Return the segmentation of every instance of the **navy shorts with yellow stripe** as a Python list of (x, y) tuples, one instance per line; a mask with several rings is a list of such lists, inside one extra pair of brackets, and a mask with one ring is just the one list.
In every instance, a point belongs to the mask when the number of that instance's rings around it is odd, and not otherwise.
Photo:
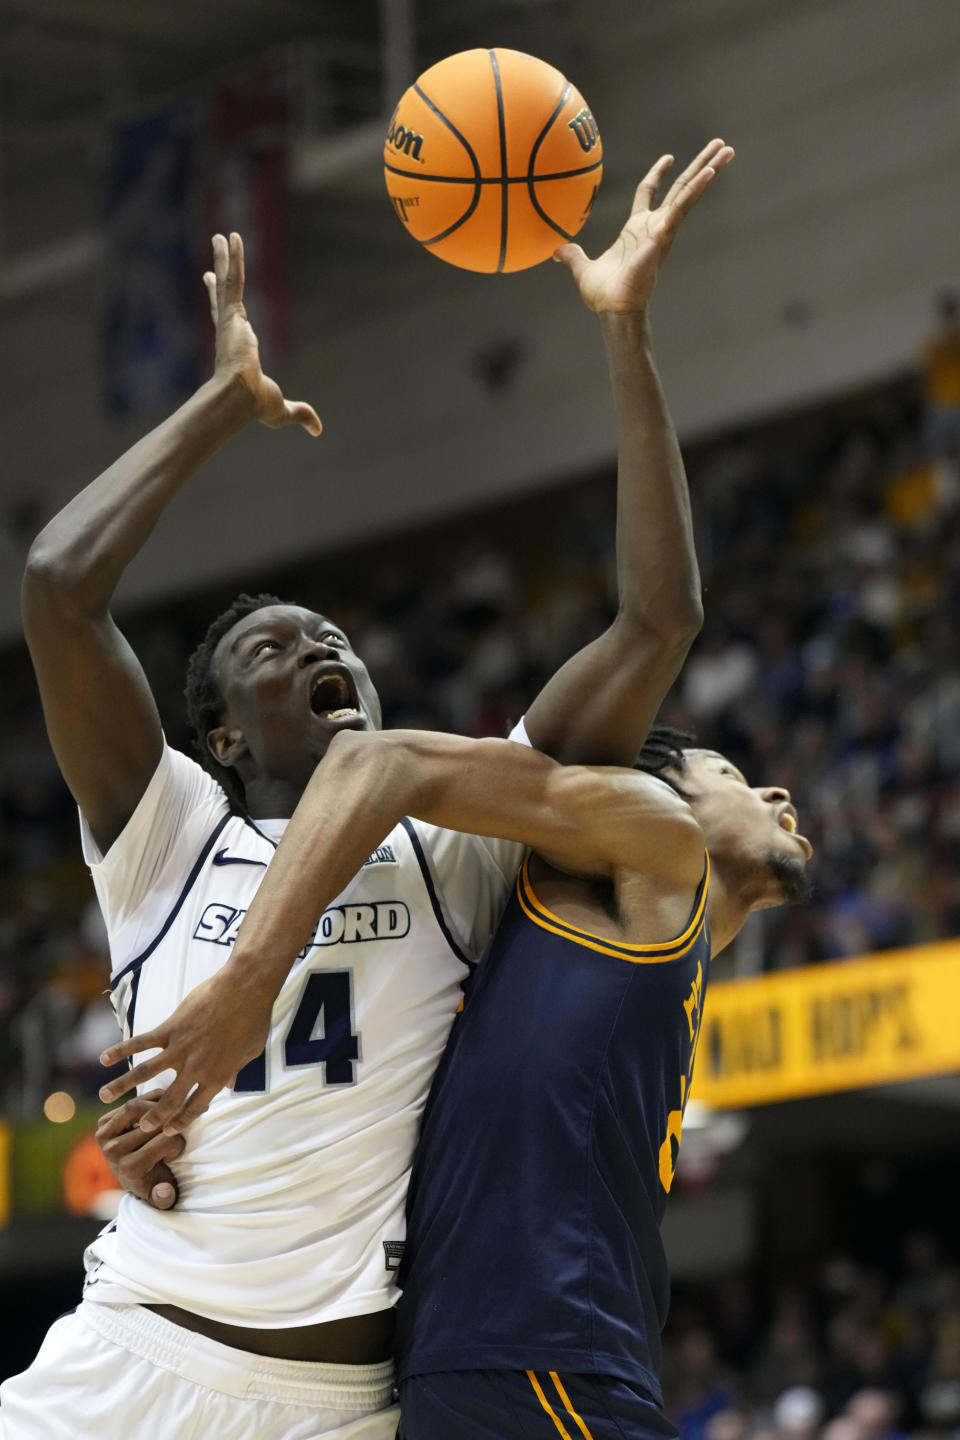
[(645, 1390), (610, 1376), (535, 1371), (480, 1370), (424, 1374), (407, 1378), (400, 1385), (401, 1424), (397, 1440), (676, 1440), (677, 1433)]

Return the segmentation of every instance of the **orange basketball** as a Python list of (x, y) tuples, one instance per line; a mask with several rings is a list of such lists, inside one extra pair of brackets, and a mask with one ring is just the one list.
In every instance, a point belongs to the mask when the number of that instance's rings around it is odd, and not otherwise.
[(557, 69), (531, 55), (508, 49), (475, 49), (453, 55), (427, 69), (403, 95), (393, 115), (384, 146), (385, 179), (390, 199), (407, 230), (431, 253), (452, 264), (475, 271), (502, 272), (525, 269), (549, 258), (557, 247), (577, 234), (591, 210), (602, 177), (602, 145), (594, 117), (580, 94)]

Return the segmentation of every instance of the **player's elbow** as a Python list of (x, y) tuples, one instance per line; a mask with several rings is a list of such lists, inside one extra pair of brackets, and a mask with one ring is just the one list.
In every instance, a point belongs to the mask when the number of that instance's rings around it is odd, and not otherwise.
[(645, 833), (645, 841), (653, 836), (655, 855), (662, 857), (665, 876), (699, 881), (703, 870), (706, 841), (702, 827), (689, 803), (664, 783), (660, 782), (667, 793), (658, 794), (655, 829)]
[(324, 763), (328, 772), (336, 765), (353, 770), (361, 766), (368, 768), (378, 765), (378, 743), (383, 737), (383, 732), (343, 730), (334, 734), (328, 743), (324, 758)]
[(689, 591), (678, 605), (673, 619), (673, 623), (677, 636), (685, 642), (687, 649), (698, 636), (703, 626), (705, 615), (701, 593), (699, 588)]
[(63, 581), (63, 569), (61, 558), (54, 547), (47, 544), (42, 533), (34, 541), (28, 553), (24, 571), (23, 582), (24, 589), (39, 590), (52, 588)]
[(703, 831), (689, 804), (663, 782), (633, 771), (610, 776), (607, 786), (608, 802), (602, 808), (595, 803), (594, 825), (599, 843), (605, 845), (613, 871), (643, 872), (674, 882), (698, 881), (703, 869), (705, 844)]
[(49, 610), (82, 612), (89, 609), (88, 598), (90, 567), (77, 547), (59, 543), (48, 527), (34, 540), (27, 557), (21, 587), (22, 606), (25, 620), (34, 614)]
[(669, 598), (661, 596), (656, 604), (637, 609), (622, 604), (612, 627), (622, 648), (629, 650), (648, 648), (653, 641), (660, 650), (684, 657), (699, 634), (704, 622), (704, 611), (700, 592), (691, 590)]
[(551, 851), (570, 850), (579, 863), (570, 867), (594, 874), (610, 874), (616, 859), (615, 837), (622, 824), (625, 808), (621, 787), (611, 775), (586, 767), (560, 766), (550, 775), (544, 797), (544, 812), (549, 816)]
[(76, 578), (56, 548), (46, 543), (42, 534), (33, 544), (28, 555), (21, 584), (21, 606), (25, 623), (51, 609), (63, 607), (73, 593), (76, 585)]
[(664, 646), (686, 652), (700, 633), (704, 622), (704, 610), (700, 595), (691, 591), (674, 599), (670, 605), (665, 605), (653, 611), (646, 611), (638, 620), (646, 632), (652, 631)]
[(394, 786), (399, 794), (401, 780), (405, 787), (404, 794), (409, 788), (408, 780), (412, 769), (409, 747), (403, 743), (403, 732), (374, 730), (348, 730), (337, 732), (329, 743), (320, 768), (324, 787), (335, 783), (335, 772), (351, 785), (380, 793)]

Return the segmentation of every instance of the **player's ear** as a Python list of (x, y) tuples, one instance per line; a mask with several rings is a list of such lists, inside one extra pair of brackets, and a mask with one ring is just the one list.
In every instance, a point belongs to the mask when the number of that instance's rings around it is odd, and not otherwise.
[(221, 725), (208, 732), (206, 740), (207, 746), (214, 759), (221, 765), (228, 768), (235, 766), (240, 759), (248, 753), (248, 749), (243, 732), (235, 727)]

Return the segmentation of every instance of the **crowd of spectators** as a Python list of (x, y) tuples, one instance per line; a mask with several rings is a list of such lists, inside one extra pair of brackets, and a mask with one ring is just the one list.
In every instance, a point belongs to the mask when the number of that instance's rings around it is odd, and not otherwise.
[(684, 1440), (905, 1440), (909, 1437), (942, 1440), (960, 1435), (960, 1269), (943, 1256), (934, 1233), (916, 1229), (890, 1248), (883, 1265), (867, 1265), (844, 1254), (832, 1254), (813, 1276), (764, 1283), (759, 1277), (737, 1273), (692, 1296), (678, 1296), (665, 1334), (664, 1375), (666, 1407)]
[[(960, 934), (960, 439), (944, 385), (935, 404), (928, 377), (927, 393), (914, 376), (787, 419), (699, 444), (687, 455), (708, 620), (663, 715), (732, 757), (752, 781), (787, 784), (817, 852), (813, 903), (753, 917), (723, 965), (740, 973), (855, 955)], [(503, 734), (552, 669), (610, 622), (616, 600), (613, 554), (614, 478), (608, 473), (408, 537), (302, 563), (282, 575), (244, 575), (243, 589), (265, 589), (329, 612), (343, 625), (376, 679), (387, 725), (428, 726), (474, 734)], [(46, 744), (32, 677), (22, 649), (0, 657), (4, 749), (0, 762), (0, 1035), (0, 1088), (8, 1114), (32, 1115), (57, 1084), (92, 1098), (103, 1078), (96, 1056), (114, 1026), (103, 992), (107, 971), (102, 927), (79, 851), (75, 813)], [(121, 618), (154, 686), (170, 742), (189, 748), (181, 695), (186, 656), (234, 590), (223, 590)]]

